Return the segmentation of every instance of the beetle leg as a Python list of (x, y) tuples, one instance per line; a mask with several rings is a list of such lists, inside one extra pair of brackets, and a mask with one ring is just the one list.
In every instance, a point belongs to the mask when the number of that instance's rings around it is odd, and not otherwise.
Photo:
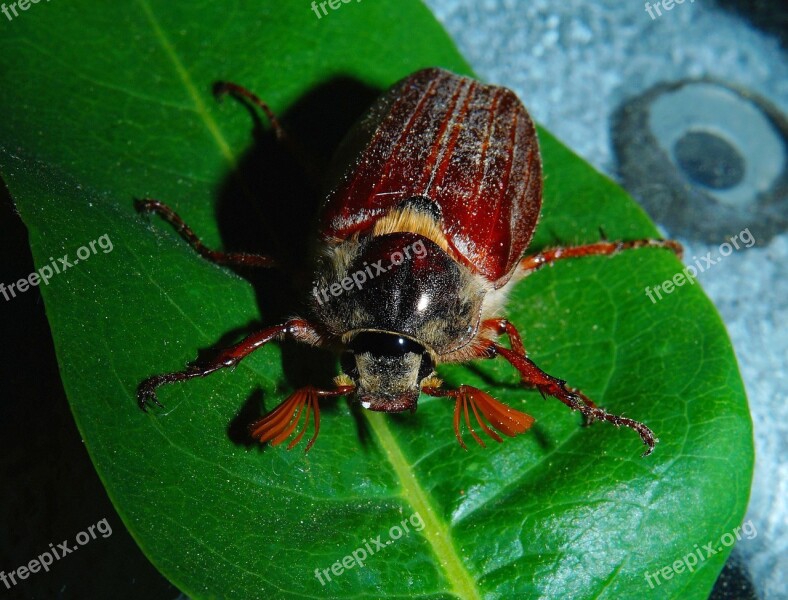
[(566, 382), (549, 375), (542, 370), (532, 361), (525, 356), (492, 342), (489, 348), (488, 356), (500, 355), (516, 368), (526, 382), (533, 385), (543, 393), (555, 397), (573, 410), (578, 410), (588, 419), (606, 421), (618, 427), (623, 425), (636, 431), (640, 436), (647, 449), (643, 456), (651, 454), (657, 441), (652, 431), (645, 425), (632, 419), (608, 413), (603, 409), (596, 406), (582, 394), (576, 390), (567, 387)]
[(534, 422), (533, 417), (509, 407), (482, 391), (467, 385), (461, 385), (457, 390), (448, 390), (435, 386), (426, 386), (422, 388), (423, 393), (436, 397), (451, 397), (455, 399), (454, 423), (455, 435), (462, 448), (467, 449), (460, 432), (460, 420), (463, 413), (466, 425), (473, 437), (482, 447), (487, 447), (472, 427), (470, 420), (468, 406), (472, 409), (475, 419), (482, 430), (498, 443), (502, 442), (501, 437), (494, 432), (480, 416), (480, 411), (487, 422), (500, 432), (510, 437), (528, 430)]
[(276, 261), (268, 256), (253, 254), (233, 252), (222, 252), (207, 248), (199, 238), (177, 213), (164, 203), (154, 199), (147, 198), (135, 200), (135, 207), (138, 212), (155, 213), (173, 226), (183, 239), (187, 241), (192, 248), (208, 261), (221, 265), (268, 268), (277, 266)]
[(642, 239), (633, 241), (603, 241), (595, 243), (577, 246), (548, 249), (541, 252), (523, 257), (520, 262), (520, 267), (529, 273), (544, 266), (564, 259), (590, 256), (613, 255), (625, 250), (647, 247), (652, 248), (663, 248), (671, 250), (681, 259), (683, 251), (682, 245), (673, 240)]
[(286, 148), (290, 154), (299, 164), (302, 169), (309, 177), (313, 184), (320, 181), (320, 174), (316, 172), (313, 166), (315, 161), (308, 158), (305, 150), (290, 137), (275, 114), (269, 106), (253, 92), (238, 84), (220, 81), (214, 84), (213, 89), (214, 94), (218, 100), (225, 94), (230, 94), (248, 101), (263, 111), (270, 124), (275, 136)]
[(241, 360), (270, 341), (288, 337), (292, 339), (313, 345), (320, 345), (320, 337), (316, 330), (308, 322), (298, 319), (293, 319), (285, 323), (264, 329), (250, 335), (240, 342), (222, 351), (209, 361), (199, 364), (191, 363), (185, 370), (181, 371), (156, 375), (148, 378), (139, 384), (137, 391), (138, 406), (144, 411), (151, 402), (162, 407), (156, 396), (156, 389), (163, 384), (183, 381), (198, 377), (204, 377), (222, 368), (233, 367), (238, 364)]
[(517, 353), (525, 356), (526, 352), (520, 335), (516, 328), (506, 318), (492, 318), (484, 321), (480, 324), (482, 329), (490, 329), (497, 335), (508, 335), (511, 347)]
[(293, 440), (287, 445), (289, 451), (300, 442), (308, 426), (311, 413), (314, 413), (314, 434), (306, 446), (305, 452), (309, 451), (318, 436), (320, 423), (319, 398), (324, 397), (334, 397), (344, 395), (352, 392), (355, 386), (339, 386), (334, 390), (318, 390), (311, 385), (297, 390), (266, 416), (250, 425), (249, 429), (251, 436), (263, 443), (270, 442), (272, 446), (278, 445), (288, 438), (298, 426), (305, 407), (306, 411), (303, 424), (299, 432)]
[[(512, 323), (506, 319), (502, 318), (495, 318), (486, 320), (482, 324), (482, 328), (493, 330), (498, 335), (508, 335), (511, 347), (514, 352), (524, 357), (527, 356), (520, 334)], [(598, 408), (595, 403), (576, 388), (566, 388), (572, 393), (582, 400), (583, 403), (592, 408)], [(590, 425), (594, 420), (593, 415), (584, 412), (583, 416), (585, 425)], [(523, 377), (522, 384), (533, 386), (530, 382)], [(544, 392), (540, 389), (540, 393), (544, 396)]]
[(214, 84), (213, 89), (213, 93), (219, 101), (224, 94), (231, 94), (246, 99), (263, 111), (267, 118), (275, 134), (277, 139), (284, 141), (289, 139), (286, 132), (278, 119), (270, 107), (255, 94), (241, 85), (230, 82), (219, 81)]

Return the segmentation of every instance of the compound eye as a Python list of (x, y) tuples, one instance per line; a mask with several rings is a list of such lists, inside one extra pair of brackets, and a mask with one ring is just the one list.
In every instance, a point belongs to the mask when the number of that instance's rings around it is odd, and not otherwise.
[(361, 332), (354, 338), (349, 346), (350, 351), (358, 354), (369, 353), (376, 357), (384, 356), (395, 357), (403, 356), (408, 353), (420, 354), (426, 354), (425, 348), (416, 342), (410, 339), (400, 335), (382, 332)]

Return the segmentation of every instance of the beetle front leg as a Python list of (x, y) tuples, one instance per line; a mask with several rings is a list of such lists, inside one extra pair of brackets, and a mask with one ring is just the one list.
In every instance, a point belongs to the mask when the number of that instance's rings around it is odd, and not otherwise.
[(682, 245), (673, 240), (642, 239), (631, 241), (603, 241), (595, 243), (570, 247), (560, 247), (545, 250), (535, 254), (523, 257), (520, 262), (520, 267), (526, 271), (531, 272), (560, 260), (590, 256), (598, 256), (613, 255), (626, 250), (641, 248), (662, 248), (672, 250), (680, 259), (683, 252)]
[(150, 377), (139, 384), (137, 391), (137, 398), (139, 406), (145, 412), (150, 402), (162, 407), (156, 396), (156, 389), (163, 384), (184, 381), (197, 377), (204, 377), (222, 368), (233, 367), (239, 363), (245, 357), (272, 340), (288, 338), (314, 345), (320, 345), (320, 337), (314, 327), (307, 322), (300, 319), (293, 319), (285, 323), (265, 329), (250, 335), (240, 342), (222, 351), (211, 360), (200, 364), (191, 364), (183, 371), (161, 374)]
[(497, 344), (491, 343), (488, 356), (492, 358), (496, 355), (500, 355), (516, 368), (525, 382), (536, 387), (543, 393), (556, 398), (574, 410), (578, 410), (588, 419), (606, 421), (618, 427), (622, 425), (634, 430), (639, 434), (647, 449), (643, 456), (647, 456), (653, 452), (657, 440), (650, 428), (639, 422), (629, 418), (611, 414), (593, 404), (582, 393), (566, 387), (566, 382), (549, 375), (541, 369), (532, 361), (525, 356)]

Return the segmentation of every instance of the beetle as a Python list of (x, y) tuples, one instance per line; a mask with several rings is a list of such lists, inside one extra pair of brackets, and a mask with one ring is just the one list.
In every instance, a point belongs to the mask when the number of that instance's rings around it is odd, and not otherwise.
[[(377, 100), (352, 130), (337, 155), (353, 157), (328, 193), (321, 210), (309, 314), (254, 333), (205, 362), (193, 363), (182, 371), (152, 376), (138, 385), (139, 408), (159, 403), (155, 392), (160, 385), (204, 376), (237, 363), (267, 342), (289, 340), (338, 351), (341, 369), (331, 390), (307, 386), (295, 391), (270, 413), (250, 426), (252, 438), (277, 445), (292, 437), (288, 450), (300, 442), (314, 414), (314, 433), (305, 448), (308, 452), (318, 436), (320, 421), (319, 401), (325, 397), (350, 396), (365, 409), (390, 413), (416, 410), (419, 394), (454, 399), (453, 430), (461, 446), (467, 450), (460, 431), (462, 420), (477, 443), (485, 444), (472, 425), (470, 412), (481, 430), (497, 442), (529, 430), (535, 419), (471, 386), (446, 389), (434, 370), (440, 364), (501, 357), (518, 371), (522, 382), (582, 413), (587, 422), (599, 420), (636, 430), (650, 455), (657, 440), (649, 427), (630, 418), (608, 413), (566, 382), (543, 371), (528, 357), (516, 327), (501, 316), (506, 297), (515, 284), (531, 273), (561, 260), (596, 255), (611, 255), (634, 248), (663, 248), (681, 254), (680, 244), (670, 240), (606, 241), (525, 254), (540, 216), (542, 197), (542, 168), (535, 127), (523, 104), (511, 90), (431, 67), (408, 75)], [(154, 199), (136, 201), (138, 209), (163, 216), (204, 258), (225, 265), (273, 267), (271, 257), (209, 250), (170, 207)], [(233, 83), (218, 84), (217, 93), (230, 93), (253, 102), (267, 114), (278, 137), (284, 137), (281, 127), (267, 105), (251, 92)], [(499, 342), (508, 335), (508, 347)]]

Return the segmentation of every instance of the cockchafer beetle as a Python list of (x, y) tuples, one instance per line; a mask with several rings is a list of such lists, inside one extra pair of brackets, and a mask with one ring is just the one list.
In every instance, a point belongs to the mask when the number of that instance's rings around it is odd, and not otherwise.
[[(485, 445), (471, 425), (469, 407), (480, 428), (495, 440), (527, 431), (535, 419), (503, 404), (481, 390), (466, 385), (446, 390), (434, 371), (437, 365), (500, 356), (518, 370), (522, 382), (582, 413), (587, 421), (601, 420), (636, 430), (651, 454), (657, 439), (647, 426), (632, 419), (608, 413), (566, 382), (544, 372), (527, 356), (516, 327), (500, 316), (509, 290), (525, 276), (555, 261), (645, 247), (666, 248), (681, 254), (681, 245), (669, 240), (604, 241), (524, 255), (538, 221), (542, 196), (542, 169), (535, 128), (525, 108), (512, 91), (434, 68), (418, 71), (396, 84), (372, 106), (345, 140), (343, 155), (355, 156), (324, 202), (319, 227), (320, 252), (316, 259), (309, 317), (296, 317), (253, 334), (219, 353), (213, 360), (189, 365), (186, 370), (149, 377), (138, 386), (138, 403), (144, 411), (150, 402), (160, 405), (155, 392), (161, 384), (201, 377), (234, 365), (255, 350), (274, 340), (291, 340), (315, 346), (339, 348), (342, 373), (336, 377), (334, 389), (299, 388), (269, 414), (249, 427), (253, 438), (276, 445), (290, 438), (303, 420), (288, 449), (300, 442), (314, 413), (314, 434), (305, 447), (308, 451), (319, 433), (320, 398), (349, 395), (369, 410), (387, 412), (415, 410), (420, 393), (455, 399), (453, 429), (461, 447), (466, 448), (459, 429), (463, 419), (476, 442)], [(148, 199), (136, 202), (140, 210), (157, 213), (166, 220), (206, 259), (225, 265), (272, 267), (276, 262), (265, 256), (214, 251), (206, 248), (176, 213), (159, 201)], [(279, 137), (284, 133), (267, 105), (245, 88), (229, 83), (217, 87), (253, 102), (266, 113)], [(501, 335), (509, 336), (509, 348), (497, 342)]]

